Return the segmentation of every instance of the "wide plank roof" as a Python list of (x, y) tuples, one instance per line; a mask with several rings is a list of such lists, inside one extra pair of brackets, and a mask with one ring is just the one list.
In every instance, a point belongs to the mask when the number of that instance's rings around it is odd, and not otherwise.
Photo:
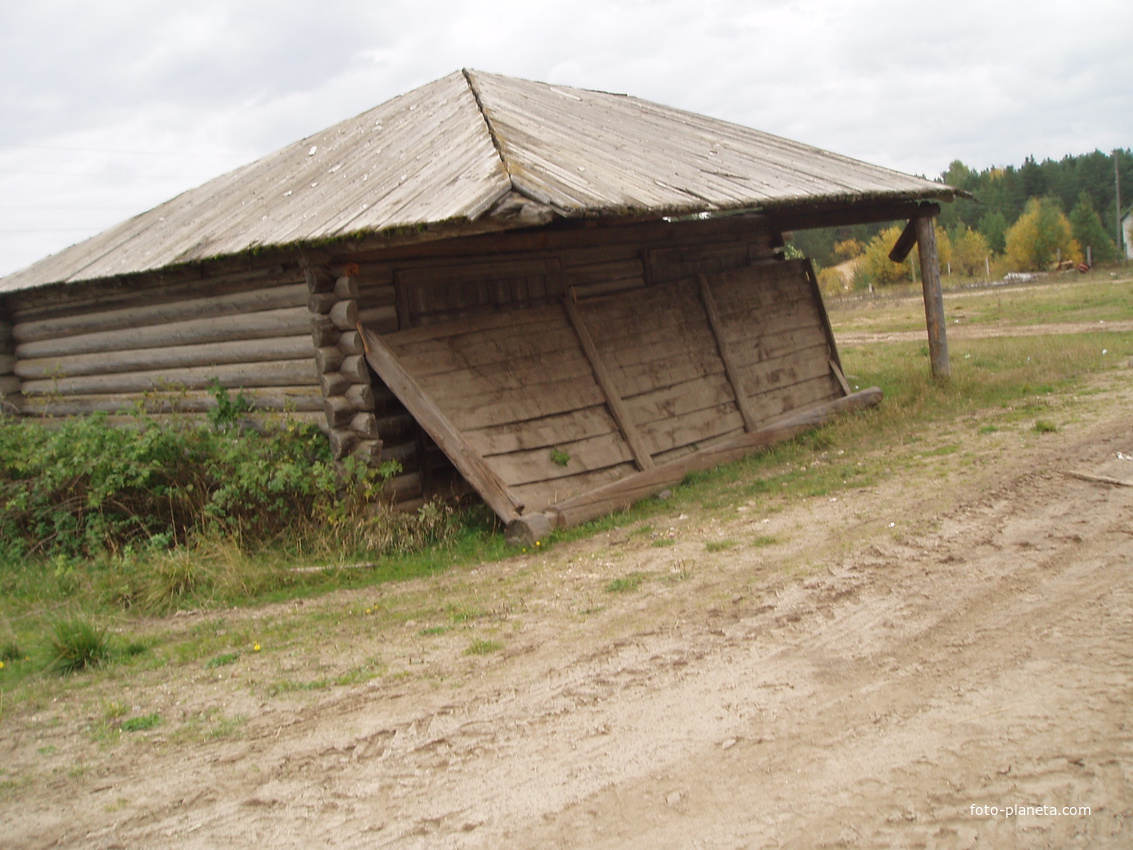
[(571, 88), (467, 70), (450, 74), (186, 192), (150, 210), (0, 280), (0, 294), (46, 285), (131, 275), (267, 249), (306, 246), (445, 224), (458, 236), (461, 224), (490, 221), (501, 229), (531, 225), (533, 218), (516, 214), (516, 200), (538, 208), (539, 219), (634, 215), (656, 217), (742, 210), (772, 210), (807, 205), (952, 198), (952, 188), (744, 127), (624, 95)]

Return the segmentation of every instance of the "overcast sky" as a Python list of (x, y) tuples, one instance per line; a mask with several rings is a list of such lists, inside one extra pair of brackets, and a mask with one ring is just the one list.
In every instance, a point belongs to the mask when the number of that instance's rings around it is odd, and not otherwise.
[(942, 0), (912, 4), (878, 0), (560, 0), (553, 2), (494, 0), (200, 0), (177, 5), (153, 0), (0, 0), (0, 275), (7, 274), (246, 162), (462, 67), (574, 86), (622, 92), (757, 128), (891, 168), (935, 178), (956, 158), (976, 168), (1133, 146), (1133, 1), (1121, 0)]

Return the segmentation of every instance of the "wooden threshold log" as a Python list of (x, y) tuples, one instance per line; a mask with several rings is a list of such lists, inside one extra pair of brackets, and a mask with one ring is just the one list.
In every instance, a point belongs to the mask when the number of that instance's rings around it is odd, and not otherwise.
[(366, 360), (383, 381), (405, 406), (425, 431), (479, 493), (492, 510), (506, 523), (518, 518), (524, 506), (434, 402), (376, 333), (361, 328), (366, 349)]
[[(756, 449), (788, 439), (820, 426), (838, 415), (874, 406), (882, 400), (882, 392), (877, 386), (790, 414), (757, 430), (712, 447), (700, 450), (677, 461), (634, 474), (620, 480), (549, 507), (543, 514), (551, 528), (573, 527), (589, 520), (624, 508), (682, 480), (690, 471), (709, 468), (741, 458)], [(516, 518), (514, 530), (509, 526), (508, 534), (520, 540), (526, 540), (544, 527), (541, 520), (534, 519), (538, 513)]]

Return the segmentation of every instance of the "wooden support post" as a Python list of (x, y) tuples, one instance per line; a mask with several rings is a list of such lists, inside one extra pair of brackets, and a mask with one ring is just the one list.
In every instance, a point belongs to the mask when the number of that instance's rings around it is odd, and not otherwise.
[(360, 327), (366, 350), (366, 360), (385, 384), (392, 391), (469, 483), (473, 485), (493, 511), (506, 523), (518, 518), (523, 509), (523, 504), (508, 488), (504, 481), (488, 466), (484, 459), (424, 390), (412, 375), (406, 371), (397, 357), (375, 333)]
[(562, 300), (569, 320), (577, 336), (611, 412), (633, 454), (639, 469), (643, 470), (652, 469), (654, 465), (652, 458), (631, 416), (606, 369), (596, 345), (572, 298), (569, 295)]
[(744, 421), (745, 431), (751, 432), (758, 428), (758, 420), (751, 408), (750, 402), (744, 390), (739, 370), (735, 363), (723, 334), (722, 320), (708, 281), (704, 274), (698, 274), (698, 278), (700, 297), (705, 309), (713, 336), (724, 364), (727, 378), (732, 387), (738, 408)]
[(934, 224), (932, 216), (914, 219), (922, 274), (922, 284), (932, 372), (934, 379), (947, 380), (951, 375), (943, 300)]

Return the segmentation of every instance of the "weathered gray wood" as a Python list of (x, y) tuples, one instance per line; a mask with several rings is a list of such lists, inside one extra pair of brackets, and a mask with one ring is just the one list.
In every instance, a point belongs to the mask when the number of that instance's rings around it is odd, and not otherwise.
[(346, 398), (357, 411), (373, 411), (375, 408), (375, 399), (372, 385), (367, 384), (350, 384), (344, 392)]
[[(154, 413), (203, 413), (215, 408), (217, 402), (209, 390), (178, 390), (145, 392), (58, 396), (50, 395), (28, 397), (28, 412), (38, 415), (48, 409), (54, 415), (81, 415), (99, 412), (113, 413), (138, 409)], [(239, 391), (252, 402), (256, 411), (286, 413), (291, 411), (304, 413), (317, 412), (322, 417), (323, 399), (317, 388), (305, 386), (284, 386), (268, 388), (244, 388)]]
[(287, 360), (310, 356), (311, 342), (308, 335), (283, 337), (140, 349), (18, 360), (15, 373), (26, 379), (81, 376), (135, 371), (238, 363), (250, 361)]
[(21, 392), (21, 382), (18, 376), (11, 375), (0, 376), (0, 394), (5, 395), (12, 395)]
[(596, 489), (553, 506), (547, 512), (556, 527), (570, 527), (613, 511), (627, 507), (665, 487), (678, 483), (689, 471), (705, 469), (741, 458), (757, 448), (785, 440), (824, 424), (839, 414), (867, 408), (881, 402), (882, 391), (875, 387), (797, 412), (786, 418), (713, 447), (696, 452), (681, 460), (631, 475), (605, 487)]
[(332, 428), (327, 435), (331, 445), (332, 455), (335, 460), (341, 460), (351, 454), (352, 450), (358, 446), (361, 440), (357, 434), (348, 428)]
[(844, 395), (850, 395), (852, 391), (838, 363), (832, 359), (828, 361), (834, 375), (843, 391)]
[(354, 447), (350, 455), (363, 461), (368, 465), (372, 466), (376, 465), (379, 461), (383, 445), (381, 440), (375, 439), (370, 439), (366, 440), (360, 440)]
[(333, 291), (337, 278), (328, 267), (320, 265), (308, 265), (304, 264), (304, 274), (309, 293), (323, 293)]
[(357, 277), (351, 276), (342, 276), (337, 279), (334, 286), (333, 293), (338, 298), (342, 300), (357, 300), (359, 297), (359, 287)]
[(372, 308), (359, 309), (359, 321), (366, 327), (378, 333), (393, 333), (399, 328), (396, 306), (386, 305)]
[(357, 330), (350, 330), (342, 332), (337, 342), (337, 346), (344, 355), (355, 355), (364, 353), (364, 349), (360, 335)]
[(342, 396), (346, 394), (347, 390), (355, 385), (338, 371), (319, 374), (319, 381), (320, 387), (324, 396)]
[(758, 425), (745, 392), (738, 368), (731, 354), (724, 332), (723, 322), (709, 283), (705, 275), (701, 274), (698, 278), (699, 290), (710, 327), (715, 338), (717, 348), (724, 364), (727, 377), (735, 395), (736, 404), (744, 420), (746, 431), (754, 431)]
[(319, 314), (315, 315), (308, 313), (312, 340), (315, 347), (319, 348), (336, 345), (341, 332), (327, 316)]
[(905, 261), (917, 241), (916, 219), (910, 219), (906, 224), (888, 255), (889, 260), (899, 264)]
[[(547, 482), (613, 466), (635, 460), (621, 433), (612, 432), (607, 434), (576, 440), (566, 437), (551, 449), (543, 448), (492, 457), (491, 465), (510, 487), (542, 481)], [(561, 464), (556, 462), (551, 455), (560, 451), (567, 462)]]
[(568, 298), (563, 301), (567, 315), (592, 368), (595, 377), (611, 412), (632, 452), (635, 461), (640, 469), (650, 469), (654, 465), (647, 447), (641, 437), (634, 419), (626, 406), (608, 372), (598, 349), (585, 323), (572, 300)]
[(15, 356), (8, 354), (0, 354), (0, 375), (4, 375), (13, 374), (17, 363)]
[(336, 303), (329, 309), (328, 316), (334, 325), (341, 331), (355, 331), (358, 325), (359, 318), (356, 300), (343, 300)]
[(363, 330), (367, 352), (366, 359), (385, 384), (392, 390), (434, 441), (445, 453), (501, 519), (507, 522), (520, 515), (524, 506), (509, 492), (507, 487), (417, 382), (415, 378), (404, 369), (396, 356), (377, 335)]
[(320, 374), (335, 372), (339, 369), (344, 359), (344, 355), (341, 349), (336, 346), (324, 346), (319, 348), (315, 352), (315, 361), (317, 369)]
[(942, 289), (933, 217), (916, 218), (917, 241), (922, 275), (922, 285), (932, 374), (935, 379), (943, 381), (950, 378), (951, 374)]
[(19, 342), (31, 342), (69, 336), (134, 328), (198, 319), (203, 319), (246, 314), (260, 311), (303, 306), (306, 298), (306, 287), (300, 283), (206, 297), (187, 298), (183, 300), (152, 304), (144, 300), (144, 295), (136, 295), (137, 306), (104, 310), (76, 308), (76, 314), (22, 321), (13, 329), (13, 335)]
[(28, 395), (83, 395), (105, 393), (147, 392), (151, 390), (166, 391), (176, 388), (193, 389), (206, 389), (214, 378), (219, 380), (223, 386), (230, 389), (303, 385), (318, 386), (313, 358), (264, 362), (256, 362), (158, 370), (67, 378), (27, 381), (23, 382), (23, 392)]
[(516, 548), (531, 548), (547, 540), (553, 531), (553, 527), (549, 518), (544, 513), (536, 513), (531, 515), (517, 518), (508, 523), (505, 530), (505, 542), (509, 545)]
[(332, 396), (324, 399), (324, 409), (328, 425), (333, 429), (345, 428), (356, 413), (355, 409), (344, 396)]
[(370, 374), (366, 365), (366, 359), (364, 355), (348, 355), (343, 358), (339, 368), (340, 372), (353, 383), (363, 383), (368, 384), (370, 381)]
[(379, 438), (378, 421), (375, 415), (369, 412), (358, 412), (351, 419), (349, 423), (350, 429), (362, 437), (367, 438)]
[(313, 314), (326, 314), (339, 300), (338, 296), (332, 292), (310, 293), (307, 299), (308, 310)]
[(499, 454), (538, 449), (549, 449), (561, 443), (565, 434), (571, 434), (576, 440), (616, 432), (617, 426), (603, 402), (591, 407), (574, 410), (533, 421), (494, 423), (479, 429), (464, 432), (467, 438), (485, 457)]
[(252, 313), (186, 321), (85, 334), (20, 343), (14, 352), (19, 359), (31, 359), (92, 353), (232, 341), (240, 339), (259, 339), (298, 335), (307, 332), (311, 316), (304, 305)]

